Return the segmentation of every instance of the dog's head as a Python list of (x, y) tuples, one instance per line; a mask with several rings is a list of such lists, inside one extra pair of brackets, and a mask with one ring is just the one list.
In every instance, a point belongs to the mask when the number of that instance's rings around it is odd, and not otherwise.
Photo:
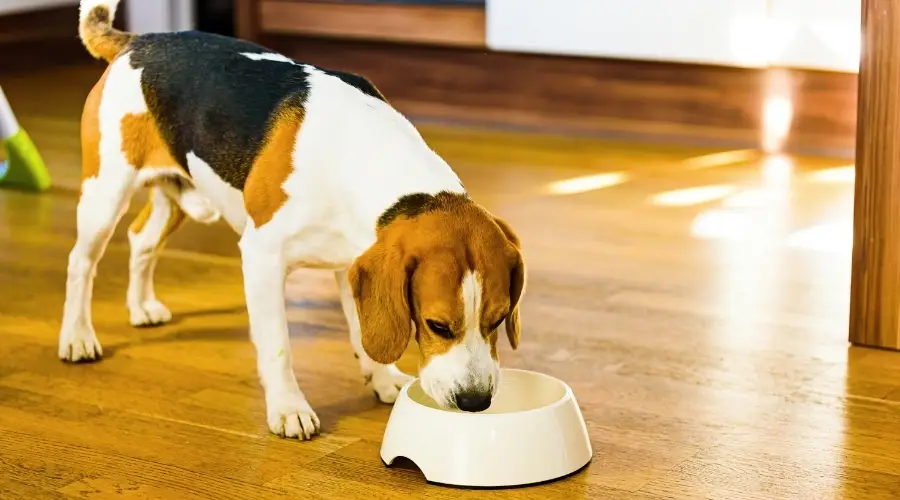
[(499, 385), (498, 330), (504, 322), (506, 335), (514, 350), (518, 345), (520, 333), (519, 306), (525, 283), (525, 267), (518, 238), (508, 225), (462, 195), (441, 193), (437, 195), (413, 195), (402, 200), (380, 218), (376, 243), (355, 261), (349, 272), (349, 279), (358, 308), (364, 350), (374, 361), (385, 364), (393, 363), (402, 356), (414, 332), (420, 353), (420, 377), (423, 388), (439, 405), (469, 411), (481, 411), (487, 408)]

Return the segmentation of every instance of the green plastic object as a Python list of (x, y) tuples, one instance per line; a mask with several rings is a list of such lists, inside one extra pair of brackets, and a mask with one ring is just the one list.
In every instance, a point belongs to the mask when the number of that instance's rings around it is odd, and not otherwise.
[(5, 153), (5, 161), (0, 162), (0, 187), (10, 187), (39, 192), (47, 190), (51, 184), (50, 175), (40, 154), (26, 131), (20, 126), (4, 93), (0, 86), (0, 142)]
[(51, 185), (51, 178), (42, 158), (30, 137), (23, 128), (19, 128), (17, 132), (2, 141), (6, 156), (6, 160), (0, 163), (0, 187), (11, 187), (42, 192), (48, 189)]

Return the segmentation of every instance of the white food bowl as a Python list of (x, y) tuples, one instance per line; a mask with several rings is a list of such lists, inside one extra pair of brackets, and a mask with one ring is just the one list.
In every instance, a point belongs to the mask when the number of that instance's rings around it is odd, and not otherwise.
[(592, 449), (584, 421), (571, 388), (560, 380), (537, 372), (514, 369), (502, 369), (500, 387), (488, 410), (478, 413), (441, 409), (422, 389), (418, 379), (404, 386), (390, 414), (381, 449), (381, 458), (389, 467), (399, 456), (411, 460), (422, 472), (428, 482), (453, 486), (480, 488), (520, 486), (545, 482), (570, 475), (584, 468), (592, 459)]

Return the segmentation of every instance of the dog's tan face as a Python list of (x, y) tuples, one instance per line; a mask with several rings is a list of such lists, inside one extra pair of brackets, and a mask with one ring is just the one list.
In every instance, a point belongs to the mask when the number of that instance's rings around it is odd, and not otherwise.
[(506, 223), (472, 204), (450, 210), (438, 210), (395, 220), (380, 230), (378, 241), (354, 263), (349, 275), (358, 307), (364, 349), (374, 361), (385, 364), (396, 362), (405, 350), (414, 330), (420, 354), (420, 377), (423, 388), (440, 406), (480, 412), (487, 408), (499, 385), (499, 364), (497, 352), (498, 329), (503, 322), (512, 348), (517, 348), (520, 333), (519, 304), (525, 281), (525, 268), (516, 236)]

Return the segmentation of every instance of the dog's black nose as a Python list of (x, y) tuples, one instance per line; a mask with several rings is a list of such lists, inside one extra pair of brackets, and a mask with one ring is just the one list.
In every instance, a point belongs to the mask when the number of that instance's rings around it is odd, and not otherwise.
[(457, 394), (455, 398), (457, 407), (462, 411), (473, 412), (480, 412), (488, 409), (491, 404), (491, 392), (465, 392)]

